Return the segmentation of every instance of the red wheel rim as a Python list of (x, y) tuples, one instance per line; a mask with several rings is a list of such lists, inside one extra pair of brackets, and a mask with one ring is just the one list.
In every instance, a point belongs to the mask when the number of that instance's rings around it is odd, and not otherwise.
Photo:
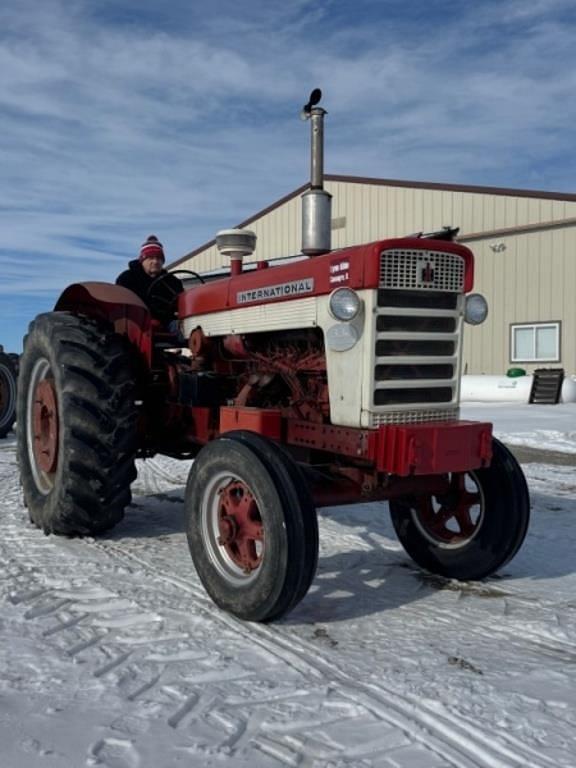
[(58, 454), (58, 446), (59, 426), (56, 394), (52, 380), (43, 379), (37, 383), (34, 393), (32, 415), (33, 437), (33, 451), (37, 466), (43, 471), (49, 474), (53, 473), (56, 469)]
[(420, 498), (416, 511), (419, 523), (424, 530), (428, 537), (447, 545), (459, 545), (472, 539), (480, 528), (483, 516), (482, 511), (482, 498), (477, 486), (475, 491), (471, 491), (466, 488), (466, 474), (460, 473), (454, 473), (451, 478), (449, 492), (441, 497), (436, 497), (436, 505), (431, 497)]
[(218, 523), (218, 544), (225, 549), (231, 561), (239, 567), (244, 573), (249, 574), (258, 568), (262, 560), (263, 552), (264, 532), (261, 517), (255, 498), (246, 484), (237, 480), (232, 480), (225, 487), (219, 490)]

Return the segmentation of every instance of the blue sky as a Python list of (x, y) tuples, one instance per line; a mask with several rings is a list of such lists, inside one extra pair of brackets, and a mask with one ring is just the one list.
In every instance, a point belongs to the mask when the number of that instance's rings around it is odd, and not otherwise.
[(574, 192), (576, 188), (575, 132), (576, 118), (576, 4), (571, 0), (402, 0), (291, 0), (215, 0), (206, 3), (189, 0), (20, 0), (0, 7), (0, 224), (0, 344), (17, 352), (28, 323), (38, 312), (50, 310), (58, 294), (68, 283), (85, 280), (114, 280), (150, 232), (158, 234), (171, 261), (293, 190), (308, 179), (308, 128), (297, 115), (312, 87), (323, 88), (327, 122), (326, 171), (331, 173)]

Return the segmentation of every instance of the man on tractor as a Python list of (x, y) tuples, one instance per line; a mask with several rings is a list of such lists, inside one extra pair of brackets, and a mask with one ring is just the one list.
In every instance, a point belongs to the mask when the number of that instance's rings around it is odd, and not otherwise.
[(121, 273), (116, 280), (117, 284), (129, 289), (139, 296), (149, 308), (152, 316), (169, 328), (175, 319), (176, 301), (177, 297), (183, 290), (182, 282), (176, 277), (167, 272), (164, 268), (165, 257), (163, 247), (155, 235), (150, 235), (141, 247), (139, 257), (129, 262), (129, 268)]

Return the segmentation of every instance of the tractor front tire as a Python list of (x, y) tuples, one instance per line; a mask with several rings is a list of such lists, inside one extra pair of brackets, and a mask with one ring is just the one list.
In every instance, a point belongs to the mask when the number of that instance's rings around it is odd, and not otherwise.
[(14, 423), (16, 417), (17, 377), (17, 372), (10, 354), (0, 353), (0, 438), (4, 438), (11, 429)]
[(389, 504), (393, 524), (398, 537), (405, 550), (417, 564), (431, 573), (458, 580), (475, 580), (485, 578), (501, 568), (514, 557), (526, 536), (530, 514), (529, 494), (523, 471), (512, 454), (498, 439), (493, 439), (493, 458), (489, 467), (451, 476), (449, 493), (442, 497), (409, 497), (391, 500)]
[(135, 462), (137, 431), (137, 413), (134, 401), (134, 385), (129, 353), (122, 338), (102, 323), (93, 319), (64, 312), (53, 312), (38, 316), (30, 326), (20, 364), (17, 410), (18, 436), (18, 459), (24, 498), (32, 522), (47, 533), (75, 536), (100, 534), (120, 522), (131, 499), (130, 485), (136, 475)]
[(196, 570), (209, 595), (219, 607), (243, 620), (269, 622), (280, 618), (294, 608), (306, 594), (315, 574), (318, 555), (318, 531), (316, 511), (305, 481), (294, 461), (272, 442), (254, 433), (241, 431), (228, 433), (205, 446), (198, 455), (190, 471), (185, 498), (188, 543)]

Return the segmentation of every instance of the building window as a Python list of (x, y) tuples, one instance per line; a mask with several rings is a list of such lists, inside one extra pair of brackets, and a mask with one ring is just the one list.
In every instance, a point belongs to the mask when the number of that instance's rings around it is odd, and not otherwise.
[(549, 323), (517, 324), (511, 325), (511, 362), (556, 362), (560, 360), (560, 322), (551, 322)]

